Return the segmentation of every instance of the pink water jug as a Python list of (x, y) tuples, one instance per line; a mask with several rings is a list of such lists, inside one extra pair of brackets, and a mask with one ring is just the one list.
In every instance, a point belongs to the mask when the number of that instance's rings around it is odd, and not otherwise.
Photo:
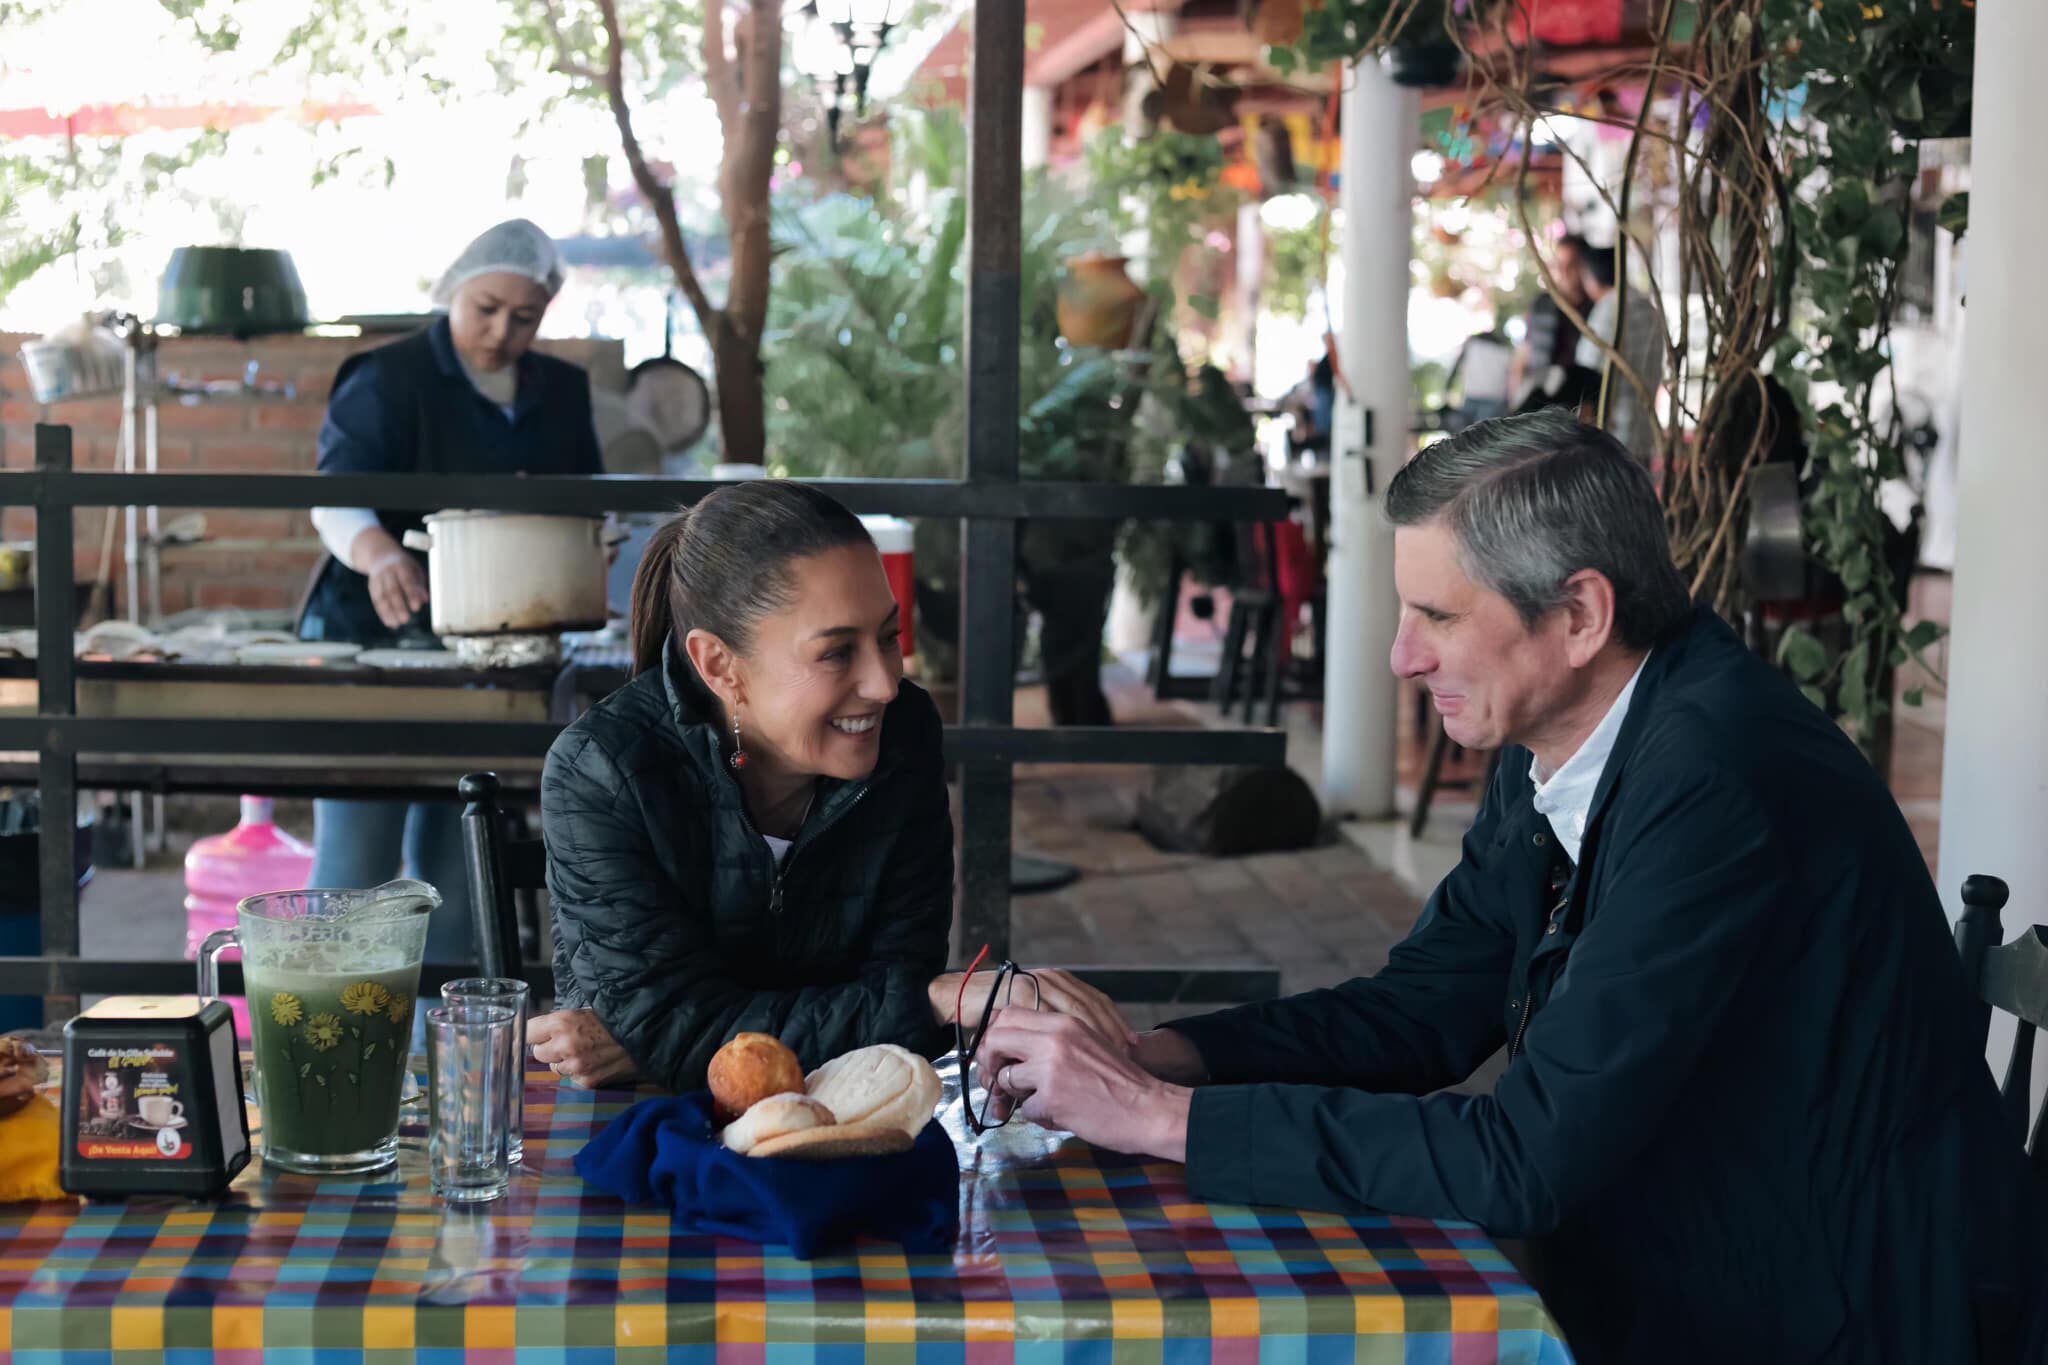
[[(240, 805), (240, 821), (233, 830), (196, 841), (185, 858), (187, 934), (186, 957), (196, 958), (200, 944), (215, 930), (236, 928), (238, 903), (246, 897), (267, 892), (306, 888), (311, 874), (313, 848), (274, 824), (274, 802), (268, 797), (243, 796)], [(240, 997), (227, 997), (243, 1040), (250, 1038), (246, 1004)]]

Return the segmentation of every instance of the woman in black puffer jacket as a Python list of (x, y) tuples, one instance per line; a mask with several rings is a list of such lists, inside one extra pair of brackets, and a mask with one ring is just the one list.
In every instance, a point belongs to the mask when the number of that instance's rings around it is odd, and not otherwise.
[[(793, 1047), (807, 1069), (852, 1048), (888, 1041), (935, 1056), (949, 1047), (961, 976), (944, 972), (953, 904), (953, 830), (941, 765), (942, 723), (928, 694), (903, 680), (897, 609), (876, 550), (861, 522), (820, 490), (784, 481), (757, 481), (721, 489), (666, 524), (651, 542), (635, 581), (631, 613), (635, 678), (564, 732), (548, 755), (542, 789), (559, 1008), (529, 1026), (536, 1057), (586, 1086), (639, 1076), (676, 1089), (701, 1087), (710, 1056), (737, 1031), (771, 1032)], [(1108, 1034), (1129, 1037), (1120, 1015), (1106, 997), (1059, 971), (1038, 971), (1043, 1007), (1080, 1015)], [(971, 984), (963, 1004), (972, 1023), (984, 1002)]]

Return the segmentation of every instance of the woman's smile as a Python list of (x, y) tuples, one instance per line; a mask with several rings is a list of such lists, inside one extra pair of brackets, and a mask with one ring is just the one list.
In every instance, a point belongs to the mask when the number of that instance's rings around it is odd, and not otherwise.
[(842, 735), (855, 738), (868, 738), (878, 736), (882, 712), (877, 711), (855, 716), (834, 717), (828, 723), (829, 727), (837, 731)]

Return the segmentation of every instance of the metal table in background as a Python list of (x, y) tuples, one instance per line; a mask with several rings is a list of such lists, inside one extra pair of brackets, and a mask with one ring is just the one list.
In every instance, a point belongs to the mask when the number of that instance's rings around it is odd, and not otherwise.
[[(623, 652), (606, 645), (573, 652), (559, 665), (518, 668), (386, 669), (342, 664), (280, 665), (78, 660), (76, 711), (81, 718), (210, 719), (260, 728), (269, 720), (292, 726), (307, 721), (495, 722), (560, 727), (623, 682), (627, 675)], [(369, 797), (457, 800), (456, 784), (464, 774), (486, 768), (499, 773), (508, 800), (537, 801), (541, 756), (524, 750), (497, 755), (441, 755), (433, 749), (349, 759), (304, 754), (284, 744), (165, 755), (146, 749), (97, 755), (79, 760), (80, 789), (173, 793), (253, 794), (308, 797), (341, 793)], [(35, 664), (25, 658), (0, 658), (0, 718), (36, 715)], [(0, 783), (34, 785), (39, 761), (33, 752), (0, 753)]]

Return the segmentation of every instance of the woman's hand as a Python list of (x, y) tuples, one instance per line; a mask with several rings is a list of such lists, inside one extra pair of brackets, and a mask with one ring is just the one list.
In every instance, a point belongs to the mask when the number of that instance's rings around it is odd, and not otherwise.
[(368, 575), (371, 599), (380, 619), (388, 629), (402, 629), (428, 601), (426, 572), (411, 554), (401, 549), (372, 565)]
[(350, 561), (367, 579), (372, 602), (381, 622), (393, 631), (403, 628), (428, 601), (428, 583), (426, 573), (418, 560), (381, 526), (372, 526), (358, 533), (350, 547)]
[(529, 1021), (526, 1040), (537, 1059), (548, 1064), (560, 1077), (586, 1089), (637, 1077), (637, 1066), (590, 1009), (569, 1009), (535, 1017)]
[[(1128, 1048), (1137, 1037), (1113, 1002), (1104, 994), (1061, 969), (1043, 969), (1030, 972), (1038, 986), (1035, 999), (1031, 979), (1013, 976), (1006, 990), (1007, 999), (996, 1004), (1052, 1012), (1076, 1018), (1107, 1041), (1120, 1048)], [(988, 995), (998, 976), (993, 970), (974, 973), (962, 994), (963, 973), (946, 973), (934, 979), (927, 991), (936, 1019), (941, 1023), (960, 1022), (971, 1030), (987, 1011)]]

